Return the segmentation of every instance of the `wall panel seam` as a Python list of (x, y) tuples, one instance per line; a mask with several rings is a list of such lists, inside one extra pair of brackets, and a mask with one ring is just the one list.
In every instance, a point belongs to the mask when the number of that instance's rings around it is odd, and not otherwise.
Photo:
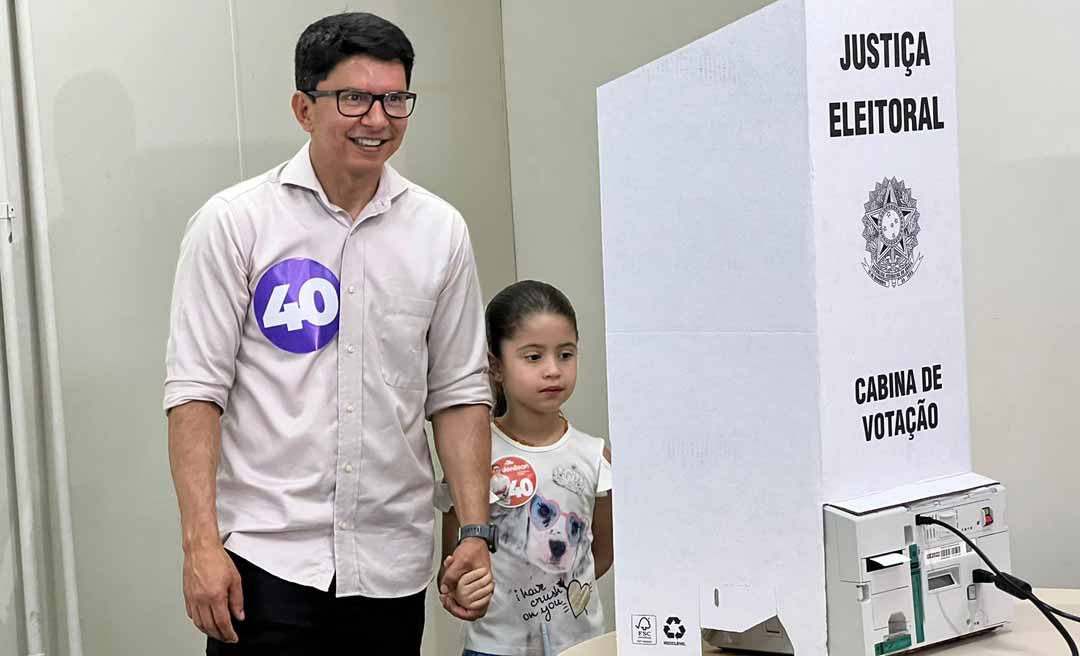
[(246, 175), (243, 151), (242, 128), (242, 115), (240, 91), (240, 81), (237, 27), (235, 16), (234, 0), (226, 0), (231, 44), (235, 110), (237, 147), (239, 168), (239, 180), (246, 180)]

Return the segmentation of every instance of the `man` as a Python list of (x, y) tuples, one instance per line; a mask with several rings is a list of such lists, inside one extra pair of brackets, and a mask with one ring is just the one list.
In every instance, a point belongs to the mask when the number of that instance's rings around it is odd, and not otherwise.
[[(191, 220), (182, 243), (173, 295), (165, 390), (171, 468), (180, 508), (184, 555), (183, 586), (188, 616), (208, 636), (207, 654), (309, 654), (338, 653), (418, 654), (424, 621), (424, 596), (433, 572), (433, 477), (423, 422), (431, 418), (436, 447), (460, 513), (476, 537), (461, 539), (442, 584), (451, 590), (463, 572), (489, 565), (488, 511), (490, 443), (482, 302), (465, 222), (450, 205), (399, 175), (387, 162), (401, 144), (416, 99), (409, 89), (414, 54), (402, 30), (375, 15), (353, 13), (327, 17), (306, 28), (296, 45), (294, 115), (311, 139), (294, 158), (265, 174), (215, 195)], [(450, 596), (447, 609), (465, 620), (484, 614), (457, 606)]]
[(491, 493), (501, 501), (505, 501), (509, 496), (510, 479), (502, 473), (501, 468), (498, 464), (491, 465), (491, 472), (490, 489)]

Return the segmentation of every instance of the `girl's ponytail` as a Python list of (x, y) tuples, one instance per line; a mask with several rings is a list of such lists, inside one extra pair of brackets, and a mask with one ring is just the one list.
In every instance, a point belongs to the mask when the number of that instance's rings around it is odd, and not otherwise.
[(492, 384), (492, 389), (494, 400), (494, 406), (492, 410), (492, 417), (496, 419), (504, 415), (507, 411), (507, 400), (501, 384), (493, 381)]

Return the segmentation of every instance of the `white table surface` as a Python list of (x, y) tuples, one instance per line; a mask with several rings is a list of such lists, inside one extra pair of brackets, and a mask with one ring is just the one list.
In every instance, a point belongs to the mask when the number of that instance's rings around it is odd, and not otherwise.
[[(985, 634), (953, 643), (922, 649), (916, 652), (920, 656), (993, 656), (1016, 655), (1068, 656), (1069, 652), (1064, 640), (1043, 616), (1029, 602), (1018, 602), (1014, 622), (1010, 625)], [(581, 644), (564, 652), (561, 656), (613, 656), (617, 654), (615, 634), (610, 633)], [(1045, 602), (1067, 612), (1080, 615), (1080, 590), (1066, 589), (1042, 589), (1035, 591)], [(1080, 624), (1061, 620), (1074, 638), (1080, 645)], [(723, 654), (723, 650), (707, 647), (702, 654)]]

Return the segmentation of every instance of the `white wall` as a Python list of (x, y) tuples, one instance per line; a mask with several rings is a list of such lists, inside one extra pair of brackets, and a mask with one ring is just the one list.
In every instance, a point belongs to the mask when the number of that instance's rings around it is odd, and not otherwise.
[[(405, 144), (393, 163), (406, 175), (449, 200), (464, 213), (473, 236), (484, 290), (488, 295), (514, 279), (499, 3), (495, 0), (452, 5), (421, 0), (262, 2), (251, 0), (204, 0), (134, 3), (121, 0), (33, 0), (32, 11), (50, 221), (85, 650), (85, 654), (199, 654), (201, 639), (186, 617), (180, 589), (182, 560), (176, 505), (168, 468), (164, 414), (160, 410), (169, 299), (181, 233), (189, 217), (212, 193), (291, 157), (306, 138), (288, 110), (293, 84), (293, 49), (300, 32), (313, 20), (348, 7), (372, 11), (399, 23), (418, 51), (412, 86), (421, 96)], [(457, 627), (433, 604), (429, 611), (428, 653), (443, 653), (437, 646), (456, 637)], [(0, 611), (5, 607), (3, 583), (5, 524), (0, 512)], [(0, 476), (0, 510), (4, 511), (9, 477)], [(9, 624), (0, 612), (0, 639)]]
[(1080, 4), (1072, 0), (1042, 0), (1038, 2), (959, 0), (957, 18), (958, 83), (960, 122), (960, 162), (973, 453), (976, 469), (1008, 483), (1014, 571), (1041, 586), (1080, 587), (1079, 528), (1074, 504), (1080, 493), (1076, 464), (1080, 459), (1080, 416), (1076, 411), (1080, 389), (1080, 285), (1073, 246), (1080, 221), (1080, 209), (1073, 199), (1080, 175), (1080, 44), (1074, 34), (1080, 23)]

